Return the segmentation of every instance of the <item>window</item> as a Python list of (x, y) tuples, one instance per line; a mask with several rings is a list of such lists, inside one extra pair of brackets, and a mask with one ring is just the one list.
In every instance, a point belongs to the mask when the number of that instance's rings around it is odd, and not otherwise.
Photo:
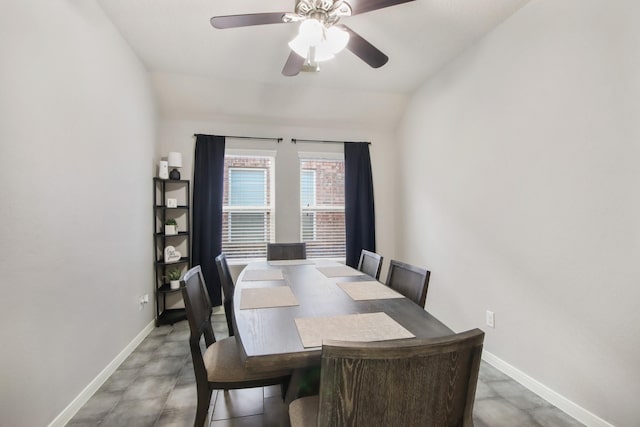
[(310, 158), (300, 153), (300, 184), (301, 240), (307, 243), (307, 257), (312, 258), (321, 258), (325, 257), (342, 258), (346, 257), (345, 248), (346, 243), (345, 234), (344, 195), (344, 160), (338, 159)]
[(225, 155), (224, 178), (222, 245), (222, 250), (229, 259), (239, 258), (243, 259), (260, 258), (266, 258), (266, 242), (273, 241), (274, 225), (274, 219), (272, 203), (273, 199), (273, 168), (274, 158), (269, 156), (255, 156), (231, 155)]
[[(301, 169), (301, 195), (300, 197), (302, 209), (317, 205), (316, 204), (316, 170)], [(316, 212), (307, 210), (301, 214), (302, 242), (316, 240), (317, 233)]]

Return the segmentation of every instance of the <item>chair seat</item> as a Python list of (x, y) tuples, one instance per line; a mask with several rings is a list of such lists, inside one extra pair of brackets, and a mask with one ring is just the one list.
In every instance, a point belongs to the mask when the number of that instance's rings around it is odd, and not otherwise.
[(289, 407), (289, 412), (291, 427), (316, 427), (317, 425), (318, 416), (319, 396), (310, 396), (297, 399), (292, 402)]
[(290, 371), (274, 371), (263, 373), (248, 373), (242, 364), (240, 352), (235, 337), (229, 337), (215, 342), (206, 349), (203, 358), (209, 382), (218, 383), (233, 383), (287, 376), (290, 375)]

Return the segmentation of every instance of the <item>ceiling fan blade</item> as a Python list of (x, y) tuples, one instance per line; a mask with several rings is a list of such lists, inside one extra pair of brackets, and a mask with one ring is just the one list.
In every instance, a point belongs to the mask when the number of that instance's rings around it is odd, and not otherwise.
[(410, 2), (416, 0), (345, 0), (350, 6), (352, 11), (351, 15), (361, 14), (375, 10), (397, 5), (404, 3)]
[(389, 58), (382, 52), (362, 37), (349, 28), (344, 25), (339, 25), (339, 27), (348, 32), (350, 36), (349, 41), (346, 47), (349, 50), (373, 68), (378, 68), (386, 64)]
[(282, 74), (286, 76), (294, 76), (298, 75), (304, 65), (305, 59), (300, 56), (292, 50), (282, 70)]
[(284, 23), (283, 18), (286, 13), (284, 12), (277, 12), (275, 13), (268, 13), (246, 14), (238, 15), (216, 16), (211, 18), (210, 21), (212, 26), (219, 29), (225, 29), (230, 28), (251, 26), (269, 24)]

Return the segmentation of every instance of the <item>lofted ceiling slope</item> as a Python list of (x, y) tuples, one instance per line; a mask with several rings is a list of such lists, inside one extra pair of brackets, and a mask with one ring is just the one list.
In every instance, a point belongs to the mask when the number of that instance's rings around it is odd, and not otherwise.
[(369, 125), (392, 128), (396, 125), (412, 92), (441, 67), (524, 5), (529, 0), (418, 0), (346, 18), (341, 21), (372, 43), (389, 57), (388, 64), (374, 70), (346, 49), (332, 60), (321, 64), (321, 71), (315, 74), (303, 73), (295, 77), (285, 77), (280, 73), (290, 51), (287, 44), (297, 33), (297, 24), (278, 24), (220, 30), (212, 27), (208, 20), (213, 16), (234, 14), (294, 11), (295, 0), (272, 0), (267, 2), (256, 0), (97, 0), (107, 15), (150, 72), (162, 114), (169, 117), (194, 115), (247, 117), (301, 123), (339, 122), (344, 125)]

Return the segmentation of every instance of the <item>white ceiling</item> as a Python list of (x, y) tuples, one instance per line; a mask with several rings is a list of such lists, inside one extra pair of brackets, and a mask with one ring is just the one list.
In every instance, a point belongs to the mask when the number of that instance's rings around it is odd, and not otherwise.
[[(373, 69), (346, 49), (331, 61), (322, 64), (320, 73), (286, 77), (280, 73), (289, 52), (287, 44), (297, 33), (297, 24), (278, 24), (220, 30), (212, 27), (208, 20), (213, 16), (234, 14), (293, 11), (295, 0), (97, 0), (108, 16), (140, 58), (152, 75), (152, 81), (165, 114), (195, 114), (238, 115), (236, 109), (249, 116), (294, 116), (302, 107), (311, 108), (320, 119), (332, 120), (332, 111), (343, 116), (348, 111), (375, 110), (370, 107), (372, 101), (384, 104), (386, 114), (370, 112), (367, 118), (374, 121), (384, 118), (395, 122), (400, 109), (412, 92), (434, 72), (525, 4), (529, 0), (419, 0), (343, 19), (343, 22), (389, 56), (389, 63), (378, 69)], [(291, 107), (292, 100), (311, 92), (315, 101)], [(352, 102), (348, 110), (337, 104), (335, 96), (342, 96)], [(353, 113), (355, 123), (365, 118)], [(215, 99), (202, 100), (207, 93)]]

